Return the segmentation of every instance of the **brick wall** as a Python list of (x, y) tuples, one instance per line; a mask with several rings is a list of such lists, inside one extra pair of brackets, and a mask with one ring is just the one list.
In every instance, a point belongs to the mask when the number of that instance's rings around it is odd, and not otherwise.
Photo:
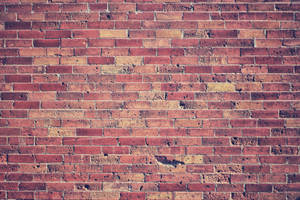
[(300, 198), (299, 148), (300, 136), (300, 0), (125, 0), (4, 0), (0, 0), (0, 110), (0, 199), (119, 199), (222, 200), (295, 200)]

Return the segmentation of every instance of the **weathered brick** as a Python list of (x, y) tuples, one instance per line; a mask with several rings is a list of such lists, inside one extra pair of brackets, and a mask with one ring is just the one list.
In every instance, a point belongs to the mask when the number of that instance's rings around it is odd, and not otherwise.
[(142, 57), (132, 56), (117, 56), (115, 59), (117, 60), (115, 61), (117, 65), (140, 65), (142, 62)]
[(106, 29), (108, 30), (103, 29), (101, 30), (100, 31), (100, 38), (127, 38), (127, 31), (125, 30), (112, 30)]
[(157, 30), (156, 33), (156, 37), (159, 38), (181, 38), (182, 36), (182, 34), (180, 30), (174, 30), (176, 29), (172, 30), (162, 29), (161, 30)]
[(226, 92), (235, 91), (235, 85), (231, 83), (208, 83), (207, 86), (207, 91), (212, 92)]

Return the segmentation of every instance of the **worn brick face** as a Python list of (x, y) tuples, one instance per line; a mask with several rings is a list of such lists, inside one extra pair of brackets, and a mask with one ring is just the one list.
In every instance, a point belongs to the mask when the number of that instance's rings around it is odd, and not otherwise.
[(148, 200), (217, 200), (221, 199), (244, 200), (300, 200), (299, 146), (300, 142), (300, 0), (270, 0), (266, 1), (238, 0), (193, 1), (189, 0), (156, 0), (152, 1), (134, 0), (0, 0), (0, 199), (55, 199)]

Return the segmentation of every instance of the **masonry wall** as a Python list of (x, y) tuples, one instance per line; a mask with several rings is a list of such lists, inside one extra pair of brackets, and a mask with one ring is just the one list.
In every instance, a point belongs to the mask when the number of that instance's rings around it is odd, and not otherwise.
[(118, 199), (223, 200), (295, 200), (300, 198), (299, 148), (300, 136), (300, 2), (296, 0), (154, 0), (50, 0), (0, 0), (0, 107), (1, 111), (0, 128), (0, 199)]

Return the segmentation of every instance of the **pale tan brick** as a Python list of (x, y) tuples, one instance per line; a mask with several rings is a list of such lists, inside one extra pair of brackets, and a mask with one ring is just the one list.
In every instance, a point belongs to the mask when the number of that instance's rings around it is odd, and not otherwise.
[(78, 65), (87, 64), (87, 58), (85, 57), (62, 57), (61, 60), (61, 64), (70, 65)]
[(53, 128), (49, 128), (49, 136), (53, 137), (62, 136), (75, 136), (75, 131), (74, 129), (70, 129), (62, 128), (55, 127)]
[(234, 92), (235, 90), (235, 85), (231, 83), (208, 83), (207, 86), (207, 91), (210, 92)]
[(142, 57), (136, 56), (119, 56), (115, 57), (115, 59), (116, 65), (138, 65), (142, 64)]
[(161, 30), (157, 30), (156, 33), (156, 37), (159, 38), (181, 38), (182, 36), (182, 32), (180, 30), (174, 29), (159, 29)]
[(100, 38), (124, 38), (128, 37), (127, 30), (111, 30), (107, 29), (109, 30), (102, 29), (101, 31), (100, 29)]

